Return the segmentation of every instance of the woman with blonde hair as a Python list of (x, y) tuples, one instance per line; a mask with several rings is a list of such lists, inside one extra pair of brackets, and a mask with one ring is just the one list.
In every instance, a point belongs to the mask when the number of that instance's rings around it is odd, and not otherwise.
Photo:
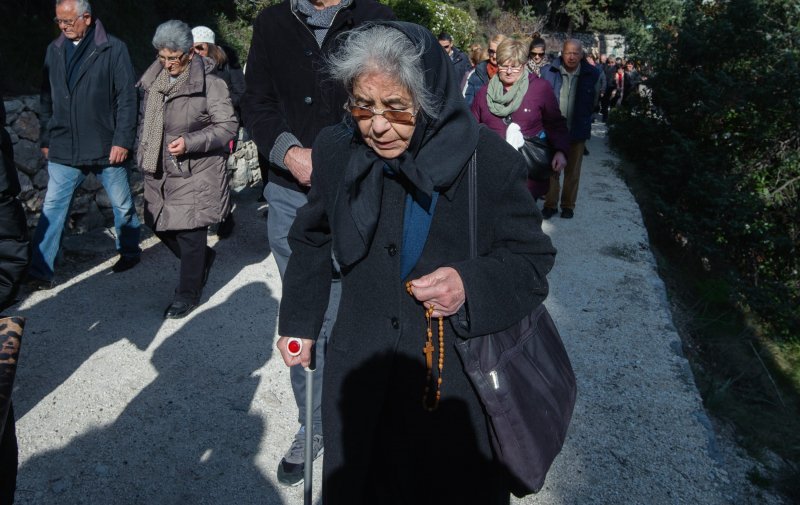
[[(485, 124), (518, 150), (523, 144), (525, 138), (537, 137), (547, 139), (548, 144), (556, 151), (552, 163), (552, 169), (557, 172), (566, 167), (566, 154), (569, 149), (569, 133), (552, 88), (546, 81), (529, 72), (526, 66), (528, 51), (528, 45), (516, 39), (506, 39), (497, 48), (498, 73), (490, 80), (488, 85), (479, 90), (471, 107), (472, 113), (479, 122)], [(549, 180), (536, 180), (528, 179), (528, 188), (534, 198), (543, 197), (549, 188)]]
[(464, 95), (468, 106), (470, 105), (479, 89), (486, 85), (489, 81), (497, 72), (498, 63), (496, 57), (496, 52), (498, 47), (507, 37), (502, 34), (495, 34), (489, 41), (487, 53), (489, 59), (476, 65), (475, 70), (468, 79), (464, 91)]

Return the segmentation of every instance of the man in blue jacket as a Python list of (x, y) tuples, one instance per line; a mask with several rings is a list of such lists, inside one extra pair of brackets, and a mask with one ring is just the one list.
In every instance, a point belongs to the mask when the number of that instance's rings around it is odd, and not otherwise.
[(47, 47), (41, 98), (41, 150), (48, 162), (49, 181), (40, 219), (33, 238), (33, 254), (28, 283), (34, 288), (45, 289), (53, 286), (54, 266), (70, 204), (75, 191), (89, 173), (94, 173), (106, 189), (113, 209), (116, 232), (116, 244), (120, 257), (113, 267), (113, 272), (122, 272), (135, 266), (140, 260), (139, 236), (140, 224), (133, 202), (125, 163), (134, 144), (137, 115), (137, 103), (134, 72), (126, 45), (106, 32), (101, 22), (92, 18), (90, 3), (86, 0), (57, 0), (55, 21), (63, 33)]
[(592, 115), (599, 98), (600, 89), (600, 71), (584, 60), (582, 43), (574, 39), (569, 39), (564, 42), (561, 56), (551, 64), (543, 67), (540, 75), (549, 82), (552, 86), (562, 114), (566, 118), (570, 136), (570, 149), (567, 157), (568, 162), (564, 170), (564, 183), (563, 192), (560, 186), (560, 172), (551, 176), (549, 190), (546, 196), (542, 213), (547, 220), (557, 213), (558, 201), (561, 197), (561, 218), (572, 218), (574, 215), (585, 143), (591, 136)]

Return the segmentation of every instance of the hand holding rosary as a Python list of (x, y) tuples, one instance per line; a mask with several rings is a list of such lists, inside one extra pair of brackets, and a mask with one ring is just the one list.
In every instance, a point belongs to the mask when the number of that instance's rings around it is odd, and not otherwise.
[[(444, 331), (443, 316), (438, 317), (438, 341), (439, 347), (438, 356), (438, 377), (436, 380), (436, 391), (433, 399), (429, 399), (430, 393), (430, 387), (433, 380), (433, 354), (435, 350), (433, 342), (432, 319), (432, 315), (435, 309), (432, 303), (425, 310), (425, 315), (427, 323), (426, 336), (426, 342), (423, 351), (426, 357), (426, 368), (427, 370), (426, 383), (423, 396), (423, 406), (427, 411), (431, 412), (437, 409), (441, 396), (441, 388), (443, 380), (444, 348)], [(414, 297), (412, 283), (409, 280), (406, 284), (406, 289), (409, 294)]]

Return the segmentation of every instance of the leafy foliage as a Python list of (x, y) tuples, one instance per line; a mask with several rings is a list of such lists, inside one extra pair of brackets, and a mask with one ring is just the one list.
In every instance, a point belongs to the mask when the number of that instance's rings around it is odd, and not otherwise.
[(441, 32), (447, 32), (452, 36), (456, 45), (460, 47), (466, 47), (474, 38), (477, 31), (477, 23), (467, 12), (454, 6), (432, 0), (388, 0), (384, 2), (391, 7), (399, 19), (416, 23), (426, 27), (435, 35)]
[(654, 28), (649, 44), (656, 74), (647, 82), (652, 90), (652, 104), (642, 103), (617, 116), (611, 139), (631, 158), (647, 166), (647, 175), (657, 193), (665, 222), (676, 236), (682, 237), (708, 268), (732, 279), (734, 300), (758, 315), (768, 333), (774, 338), (800, 340), (800, 175), (800, 5), (790, 0), (735, 0), (720, 2), (694, 0), (686, 4), (685, 15), (675, 24), (668, 22)]

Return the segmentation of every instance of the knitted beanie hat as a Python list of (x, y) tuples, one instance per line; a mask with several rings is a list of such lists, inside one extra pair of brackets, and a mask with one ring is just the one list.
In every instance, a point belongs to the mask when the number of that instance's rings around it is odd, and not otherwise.
[(193, 43), (208, 43), (215, 44), (215, 35), (213, 31), (209, 28), (205, 26), (198, 26), (192, 29)]

